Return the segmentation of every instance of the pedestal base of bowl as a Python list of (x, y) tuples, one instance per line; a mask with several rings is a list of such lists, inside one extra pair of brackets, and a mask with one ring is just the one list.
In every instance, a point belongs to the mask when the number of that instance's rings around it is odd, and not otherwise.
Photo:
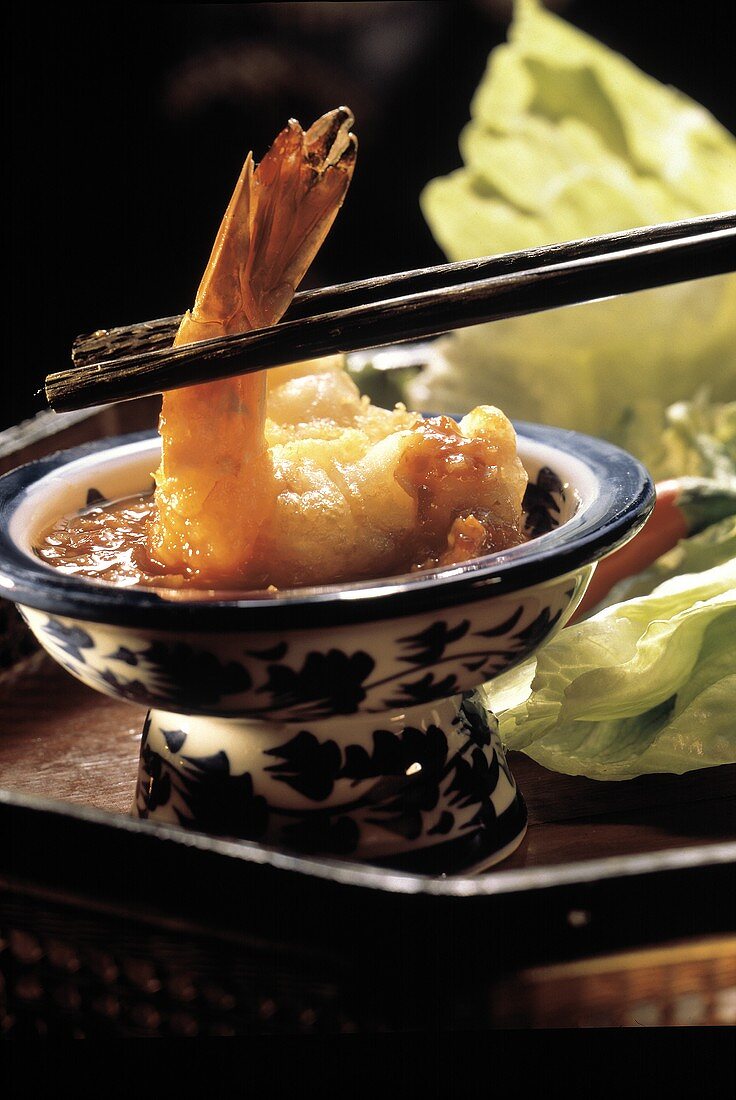
[(362, 860), (417, 873), (441, 874), (483, 869), (507, 857), (519, 846), (526, 830), (526, 808), (509, 769), (494, 717), (487, 711), (480, 690), (391, 713), (339, 716), (317, 721), (285, 724), (247, 719), (181, 715), (162, 711), (149, 711), (143, 733), (135, 809), (137, 816), (178, 824), (202, 832), (260, 842), (305, 854)]

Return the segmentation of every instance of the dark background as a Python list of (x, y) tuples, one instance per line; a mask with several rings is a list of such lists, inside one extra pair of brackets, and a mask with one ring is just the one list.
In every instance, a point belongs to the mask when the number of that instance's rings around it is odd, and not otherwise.
[[(181, 312), (191, 303), (222, 213), (248, 148), (259, 158), (290, 115), (306, 124), (343, 101), (354, 110), (360, 142), (358, 167), (348, 200), (304, 285), (319, 285), (443, 260), (421, 216), (417, 198), (425, 182), (460, 165), (457, 140), (491, 48), (504, 39), (511, 6), (503, 0), (468, 0), (458, 3), (301, 3), (233, 5), (19, 6), (13, 7), (7, 156), (12, 190), (5, 216), (10, 225), (10, 296), (5, 298), (4, 379), (0, 429), (33, 413), (32, 394), (48, 372), (66, 367), (74, 335), (96, 328)], [(662, 81), (678, 87), (710, 109), (729, 130), (736, 130), (734, 43), (736, 5), (730, 0), (702, 0), (698, 3), (621, 0), (560, 0), (551, 6)]]

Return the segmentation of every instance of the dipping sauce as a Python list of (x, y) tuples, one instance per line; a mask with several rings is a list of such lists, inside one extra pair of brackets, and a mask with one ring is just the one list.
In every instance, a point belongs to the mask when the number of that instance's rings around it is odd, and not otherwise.
[(104, 581), (119, 586), (167, 584), (177, 586), (177, 578), (163, 575), (149, 555), (148, 546), (149, 527), (155, 512), (154, 497), (150, 495), (130, 498), (115, 504), (98, 505), (77, 514), (60, 518), (43, 536), (35, 551), (39, 557), (65, 574), (85, 577), (94, 581)]
[[(194, 574), (174, 574), (164, 569), (151, 555), (148, 547), (150, 527), (156, 515), (154, 495), (128, 498), (119, 502), (95, 506), (81, 513), (61, 518), (43, 535), (35, 550), (39, 558), (63, 573), (123, 587), (136, 586), (175, 588), (194, 588), (211, 587)], [(481, 512), (456, 517), (444, 550), (437, 549), (434, 553), (415, 548), (422, 560), (408, 560), (396, 563), (395, 573), (412, 572), (453, 565), (519, 544), (527, 539), (516, 526), (494, 521), (492, 516)]]

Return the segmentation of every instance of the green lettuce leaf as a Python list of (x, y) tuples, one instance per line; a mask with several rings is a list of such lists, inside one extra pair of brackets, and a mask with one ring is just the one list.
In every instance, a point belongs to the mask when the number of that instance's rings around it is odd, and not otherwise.
[(532, 659), (486, 686), (489, 705), (499, 719), (501, 736), (508, 748), (521, 749), (546, 768), (598, 779), (625, 779), (649, 772), (681, 772), (736, 761), (736, 732), (733, 721), (736, 683), (736, 518), (731, 517), (680, 543), (645, 574), (631, 582), (624, 602), (617, 602), (576, 626), (565, 628)]
[[(631, 63), (545, 10), (534, 0), (519, 0), (508, 44), (495, 49), (471, 107), (472, 119), (460, 137), (464, 167), (427, 185), (421, 197), (423, 212), (436, 239), (450, 259), (464, 259), (736, 207), (736, 141), (702, 106), (637, 70)], [(665, 424), (665, 409), (674, 401), (689, 401), (706, 378), (713, 402), (733, 401), (736, 394), (736, 276), (727, 275), (457, 331), (440, 342), (429, 367), (405, 385), (409, 405), (463, 413), (478, 403), (495, 403), (511, 416), (589, 432), (645, 451), (646, 424), (657, 441)]]
[[(410, 406), (463, 413), (479, 403), (494, 403), (513, 417), (576, 429), (615, 441), (643, 459), (657, 480), (683, 478), (683, 508), (695, 533), (638, 576), (621, 581), (592, 617), (561, 632), (533, 659), (485, 686), (508, 748), (521, 749), (550, 769), (602, 779), (625, 779), (649, 772), (680, 772), (736, 760), (736, 472), (736, 275), (727, 275), (457, 331), (436, 344), (428, 367), (404, 384)], [(538, 0), (517, 0), (508, 44), (495, 49), (471, 106), (471, 120), (459, 138), (464, 167), (427, 185), (420, 199), (428, 225), (449, 259), (464, 259), (736, 208), (736, 140), (702, 106), (637, 70), (630, 62), (545, 10)]]
[[(508, 748), (521, 749), (550, 769), (602, 779), (625, 779), (648, 772), (680, 772), (736, 760), (736, 517), (736, 339), (736, 275), (728, 275), (508, 320), (453, 333), (436, 344), (428, 367), (404, 383), (409, 405), (463, 413), (480, 402), (496, 404), (513, 417), (577, 429), (613, 440), (642, 458), (657, 479), (682, 478), (692, 535), (638, 576), (621, 582), (592, 617), (561, 632), (533, 658), (485, 687)], [(736, 208), (736, 141), (702, 106), (639, 71), (625, 59), (545, 10), (537, 0), (518, 0), (508, 43), (494, 51), (470, 109), (472, 118), (459, 139), (464, 167), (427, 185), (420, 202), (431, 231), (450, 259), (464, 259)]]
[(622, 429), (622, 446), (638, 456), (646, 464), (656, 481), (682, 477), (694, 477), (710, 479), (721, 484), (736, 485), (736, 401), (717, 404), (709, 401), (707, 389), (703, 389), (690, 401), (680, 401), (663, 410), (654, 408), (642, 416), (643, 409), (633, 413)]

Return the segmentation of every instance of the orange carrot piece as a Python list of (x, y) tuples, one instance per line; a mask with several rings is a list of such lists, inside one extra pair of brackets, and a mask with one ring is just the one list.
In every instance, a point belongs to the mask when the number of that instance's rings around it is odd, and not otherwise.
[(585, 615), (603, 599), (618, 581), (641, 572), (691, 532), (685, 514), (678, 505), (681, 493), (681, 485), (677, 480), (661, 482), (656, 487), (656, 502), (652, 514), (641, 530), (626, 544), (603, 559), (599, 562), (583, 599), (568, 625), (572, 624)]
[(662, 481), (656, 485), (656, 500), (654, 509), (647, 523), (628, 543), (599, 562), (585, 595), (570, 623), (576, 622), (598, 604), (620, 580), (643, 571), (680, 541), (729, 516), (736, 515), (736, 480), (731, 482), (715, 479), (691, 477)]

